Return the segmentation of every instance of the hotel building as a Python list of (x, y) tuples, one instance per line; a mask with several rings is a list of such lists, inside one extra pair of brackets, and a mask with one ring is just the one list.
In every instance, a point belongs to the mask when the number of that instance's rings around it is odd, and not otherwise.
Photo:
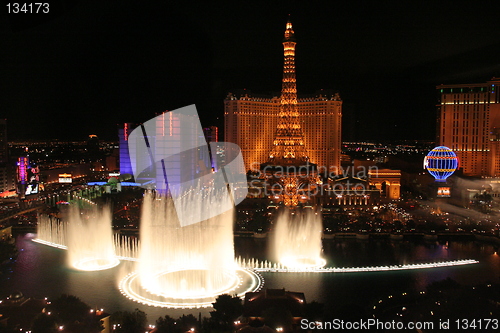
[(496, 177), (500, 176), (500, 79), (494, 78), (486, 83), (468, 84), (441, 85), (437, 86), (441, 98), (438, 107), (438, 135), (437, 142), (441, 145), (448, 147), (454, 151), (459, 158), (459, 167), (466, 176), (477, 176)]
[[(230, 92), (224, 101), (225, 132), (225, 141), (237, 144), (242, 152), (246, 170), (258, 171), (261, 164), (267, 162), (273, 149), (277, 133), (283, 101), (283, 91), (281, 96), (265, 96), (257, 95), (245, 90), (240, 92)], [(305, 150), (310, 163), (316, 164), (318, 168), (336, 171), (340, 169), (342, 101), (337, 93), (325, 91), (320, 91), (312, 96), (299, 96), (293, 101), (294, 107), (294, 112), (298, 113), (298, 120), (302, 133)], [(293, 55), (295, 44), (290, 22), (288, 21), (284, 44), (293, 42), (293, 47), (285, 45), (285, 63), (283, 84), (289, 83), (287, 75), (293, 74), (293, 80), (295, 80), (295, 66), (288, 58)], [(287, 41), (286, 34), (289, 30), (291, 35)], [(292, 92), (296, 95), (296, 90)]]
[(15, 189), (14, 174), (14, 169), (10, 162), (9, 155), (8, 145), (7, 140), (7, 121), (4, 119), (0, 119), (0, 193), (11, 190)]

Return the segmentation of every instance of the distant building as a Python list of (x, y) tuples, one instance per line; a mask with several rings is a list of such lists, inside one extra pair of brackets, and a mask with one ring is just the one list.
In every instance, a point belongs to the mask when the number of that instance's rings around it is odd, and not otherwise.
[[(248, 91), (244, 94), (229, 93), (224, 102), (225, 106), (225, 141), (235, 143), (241, 148), (246, 170), (258, 169), (259, 165), (268, 160), (278, 124), (279, 118), (280, 98), (271, 96), (261, 97)], [(341, 129), (342, 101), (337, 93), (320, 92), (310, 97), (299, 96), (296, 107), (302, 127), (305, 146), (311, 162), (320, 166), (340, 168), (341, 145)]]
[(117, 162), (119, 157), (118, 154), (118, 150), (115, 155), (115, 151), (113, 151), (112, 155), (108, 156), (106, 156), (105, 163), (107, 172), (108, 171), (114, 171), (119, 170)]
[[(16, 291), (8, 297), (0, 301), (0, 327), (2, 326), (9, 328), (16, 328), (16, 331), (28, 332), (30, 327), (32, 327), (34, 319), (39, 315), (47, 312), (47, 306), (51, 304), (46, 298), (42, 299), (28, 298), (23, 295), (22, 292)], [(103, 329), (99, 332), (104, 333), (112, 333), (112, 328), (110, 322), (110, 314), (107, 313), (101, 310), (91, 310), (89, 314), (90, 318), (95, 317), (101, 322)]]
[(103, 330), (102, 328), (101, 333), (110, 333), (113, 331), (112, 326), (110, 320), (110, 314), (105, 312), (101, 310), (97, 310), (92, 312), (95, 316), (98, 320), (99, 319), (103, 327)]
[[(224, 101), (225, 141), (235, 143), (241, 148), (246, 170), (259, 170), (259, 165), (276, 157), (269, 155), (281, 145), (294, 145), (294, 150), (297, 155), (305, 149), (309, 162), (323, 168), (339, 170), (341, 151), (341, 131), (342, 101), (338, 93), (331, 91), (319, 91), (313, 96), (297, 96), (295, 76), (294, 52), (296, 43), (290, 20), (285, 31), (284, 46), (284, 69), (281, 95), (267, 96), (253, 94), (249, 91), (230, 92)], [(288, 128), (281, 127), (288, 121)]]
[(94, 134), (90, 134), (88, 138), (87, 143), (87, 154), (90, 160), (94, 160), (98, 158), (100, 154), (100, 142), (98, 136)]
[(7, 134), (7, 123), (5, 119), (0, 119), (0, 163), (3, 164), (8, 162), (8, 153)]
[[(90, 173), (91, 165), (90, 163), (80, 163), (78, 164), (72, 164), (59, 168), (46, 169), (40, 171), (41, 176), (46, 184), (57, 183), (70, 183), (77, 180), (79, 178), (87, 177)], [(66, 181), (61, 181), (61, 178), (66, 178)]]
[[(198, 162), (200, 171), (205, 172), (206, 169), (211, 168), (216, 171), (217, 163), (214, 162), (218, 153), (220, 154), (224, 154), (223, 149), (215, 149), (209, 144), (212, 143), (219, 142), (218, 131), (218, 127), (213, 126), (203, 128), (203, 132), (205, 139), (207, 143), (211, 150), (209, 151), (202, 149), (199, 150), (199, 160), (204, 162), (202, 163)], [(223, 144), (220, 146), (223, 147)]]
[(456, 153), (459, 158), (459, 166), (462, 170), (464, 175), (471, 176), (484, 176), (493, 177), (500, 176), (500, 78), (495, 78), (484, 83), (468, 84), (441, 85), (437, 86), (441, 98), (438, 107), (438, 134), (437, 141), (440, 145), (448, 147)]
[(369, 170), (368, 174), (369, 180), (370, 185), (381, 191), (381, 196), (390, 199), (400, 199), (401, 174), (401, 170), (381, 169), (375, 168)]
[(216, 126), (211, 126), (203, 128), (204, 135), (207, 142), (207, 143), (214, 142), (219, 142), (218, 135), (218, 127)]
[(318, 197), (323, 207), (327, 207), (332, 205), (349, 206), (365, 206), (377, 204), (379, 203), (380, 199), (381, 190), (369, 183), (368, 180), (350, 176), (337, 179), (330, 180), (326, 189), (323, 190), (323, 195)]
[[(154, 188), (159, 191), (167, 191), (167, 185), (180, 184), (194, 180), (200, 172), (207, 171), (211, 167), (208, 150), (198, 118), (184, 115), (174, 111), (170, 112), (166, 111), (138, 126), (130, 123), (126, 123), (119, 127), (120, 175), (133, 174), (135, 182), (150, 188)], [(216, 129), (210, 133), (212, 139), (216, 139), (217, 133)]]
[(15, 189), (14, 167), (10, 161), (8, 148), (7, 137), (7, 121), (4, 119), (0, 119), (0, 193), (14, 189)]
[(304, 293), (298, 292), (291, 292), (284, 289), (266, 289), (259, 292), (249, 292), (245, 294), (244, 305), (244, 311), (243, 316), (249, 320), (258, 320), (263, 321), (270, 318), (265, 318), (266, 314), (269, 315), (270, 311), (278, 309), (279, 311), (272, 315), (277, 316), (282, 316), (291, 315), (291, 318), (274, 318), (274, 321), (281, 322), (279, 321), (286, 322), (291, 319), (292, 325), (297, 325), (300, 323), (300, 319), (304, 316), (304, 309), (306, 302)]
[(119, 140), (119, 168), (121, 174), (133, 174), (129, 151), (128, 146), (128, 138), (130, 134), (137, 125), (132, 123), (124, 123), (119, 126), (118, 132)]
[(21, 198), (24, 198), (27, 188), (29, 180), (29, 169), (30, 167), (29, 162), (29, 158), (26, 156), (22, 156), (20, 157), (19, 157), (16, 164), (17, 164), (16, 175), (17, 185), (17, 189), (18, 193)]
[(0, 320), (4, 322), (4, 326), (10, 328), (16, 328), (20, 331), (27, 332), (31, 326), (35, 317), (41, 313), (47, 305), (47, 300), (41, 299), (27, 298), (20, 292), (15, 292), (5, 299), (2, 299), (0, 305)]

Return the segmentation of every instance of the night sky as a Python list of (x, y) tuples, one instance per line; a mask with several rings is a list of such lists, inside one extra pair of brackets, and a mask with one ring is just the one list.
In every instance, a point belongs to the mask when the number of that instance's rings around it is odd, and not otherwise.
[(483, 82), (500, 75), (500, 3), (489, 2), (478, 5), (474, 2), (343, 1), (328, 1), (297, 5), (293, 2), (213, 2), (178, 4), (166, 0), (160, 4), (135, 1), (61, 1), (51, 1), (51, 14), (8, 14), (4, 0), (0, 24), (0, 117), (8, 120), (9, 140), (34, 139), (84, 139), (91, 133), (103, 139), (117, 140), (117, 124), (123, 122), (145, 122), (157, 113), (196, 103), (203, 125), (223, 125), (223, 100), (228, 91), (245, 88), (257, 93), (280, 92), (283, 55), (281, 42), (287, 18), (290, 13), (297, 40), (296, 64), (299, 94), (311, 94), (320, 89), (338, 90), (344, 102), (343, 117), (343, 140), (434, 139), (437, 96), (435, 86), (442, 83), (466, 83)]

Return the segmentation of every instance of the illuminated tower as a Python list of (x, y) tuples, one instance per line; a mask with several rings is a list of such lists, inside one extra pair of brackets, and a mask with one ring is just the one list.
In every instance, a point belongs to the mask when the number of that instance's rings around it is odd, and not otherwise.
[(296, 41), (290, 20), (287, 21), (283, 42), (284, 50), (284, 61), (282, 86), (278, 124), (276, 134), (271, 152), (269, 156), (269, 163), (277, 165), (298, 165), (306, 163), (309, 159), (306, 152), (302, 130), (299, 120), (299, 114), (297, 110), (297, 93), (295, 67), (295, 49)]
[(307, 198), (311, 185), (316, 183), (316, 165), (309, 162), (309, 158), (306, 151), (297, 105), (297, 93), (295, 69), (295, 47), (296, 43), (291, 23), (288, 19), (283, 41), (284, 51), (284, 61), (282, 87), (276, 132), (268, 161), (261, 166), (265, 173), (271, 176), (270, 181), (271, 192), (274, 198), (280, 198), (286, 206), (296, 206), (299, 202), (299, 198)]
[(316, 164), (318, 173), (337, 173), (340, 169), (342, 108), (342, 101), (339, 94), (333, 90), (319, 90), (310, 95), (297, 95), (295, 72), (295, 41), (292, 26), (288, 21), (283, 43), (285, 56), (284, 62), (283, 89), (279, 95), (264, 95), (252, 92), (246, 89), (229, 92), (224, 102), (224, 118), (225, 122), (224, 133), (225, 141), (235, 143), (240, 147), (246, 170), (260, 173), (262, 163), (278, 165), (285, 165), (306, 164), (302, 161)]

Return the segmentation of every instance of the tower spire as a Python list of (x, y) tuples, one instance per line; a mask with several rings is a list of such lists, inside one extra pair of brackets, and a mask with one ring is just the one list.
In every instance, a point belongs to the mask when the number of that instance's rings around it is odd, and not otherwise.
[(291, 20), (290, 18), (290, 14), (289, 14), (286, 26), (284, 41), (283, 42), (287, 41), (291, 41), (290, 40), (295, 42), (294, 33), (292, 26)]
[(308, 158), (304, 144), (304, 140), (302, 131), (298, 116), (297, 105), (297, 93), (295, 67), (295, 51), (296, 41), (290, 17), (287, 22), (283, 40), (284, 54), (283, 77), (282, 81), (281, 100), (278, 125), (275, 137), (269, 158), (269, 162), (276, 165), (296, 165), (308, 162)]

